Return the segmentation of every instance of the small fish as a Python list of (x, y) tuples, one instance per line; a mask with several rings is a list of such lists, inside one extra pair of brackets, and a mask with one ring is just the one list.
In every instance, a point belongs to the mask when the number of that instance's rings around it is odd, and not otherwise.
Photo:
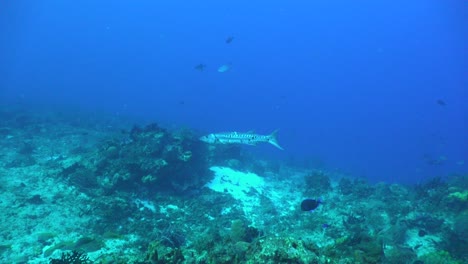
[(308, 199), (303, 200), (301, 204), (301, 210), (304, 211), (308, 211), (313, 212), (322, 202), (322, 200), (320, 199), (312, 199), (308, 198)]
[(259, 143), (269, 143), (278, 148), (284, 150), (279, 144), (276, 138), (277, 130), (269, 135), (262, 135), (256, 134), (252, 132), (241, 133), (237, 132), (217, 133), (209, 134), (201, 137), (200, 140), (207, 143), (212, 144), (237, 144), (256, 145)]
[(201, 64), (196, 65), (194, 68), (196, 70), (203, 71), (206, 67), (206, 65), (201, 63)]
[(218, 68), (218, 72), (221, 73), (222, 73), (226, 72), (230, 70), (231, 66), (230, 64), (227, 64), (223, 65)]
[(442, 155), (436, 158), (433, 157), (429, 155), (427, 155), (425, 156), (426, 162), (430, 165), (442, 165), (447, 161), (447, 157), (446, 157)]
[(442, 106), (446, 106), (446, 104), (444, 100), (440, 99), (438, 99), (437, 102), (438, 105)]
[(226, 45), (227, 44), (233, 43), (232, 42), (234, 39), (234, 37), (230, 36), (225, 40)]

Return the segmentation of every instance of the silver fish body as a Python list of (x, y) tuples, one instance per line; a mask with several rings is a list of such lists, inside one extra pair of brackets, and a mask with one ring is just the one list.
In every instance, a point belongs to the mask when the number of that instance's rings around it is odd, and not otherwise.
[(229, 71), (231, 69), (231, 65), (230, 64), (227, 64), (223, 65), (218, 68), (218, 72), (221, 73), (223, 73)]
[(256, 145), (259, 143), (269, 143), (278, 148), (284, 150), (279, 144), (276, 138), (277, 130), (269, 135), (261, 135), (250, 132), (243, 133), (237, 132), (215, 133), (209, 134), (201, 137), (200, 140), (207, 143), (212, 144), (235, 144)]

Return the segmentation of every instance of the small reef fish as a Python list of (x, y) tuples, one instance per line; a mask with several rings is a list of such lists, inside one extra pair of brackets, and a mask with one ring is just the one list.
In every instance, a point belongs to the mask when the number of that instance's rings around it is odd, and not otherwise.
[(308, 198), (308, 199), (303, 200), (301, 204), (301, 209), (302, 211), (306, 211), (313, 212), (321, 203), (322, 205), (322, 200), (320, 199), (312, 199)]
[(236, 132), (218, 133), (214, 133), (203, 136), (199, 139), (202, 141), (211, 144), (237, 144), (256, 145), (259, 143), (269, 143), (278, 148), (284, 150), (279, 144), (276, 138), (277, 130), (269, 135), (262, 135), (256, 134), (252, 132), (242, 133)]
[(231, 67), (229, 64), (224, 64), (226, 65), (223, 65), (218, 68), (218, 72), (221, 73), (223, 73), (229, 71)]
[(438, 99), (437, 102), (438, 105), (442, 106), (446, 106), (446, 102), (444, 100), (440, 99)]
[(205, 69), (206, 65), (201, 63), (201, 64), (196, 65), (194, 68), (195, 69), (201, 71), (203, 71)]
[(232, 42), (234, 39), (235, 38), (231, 36), (229, 37), (225, 40), (226, 45), (227, 44), (233, 43)]

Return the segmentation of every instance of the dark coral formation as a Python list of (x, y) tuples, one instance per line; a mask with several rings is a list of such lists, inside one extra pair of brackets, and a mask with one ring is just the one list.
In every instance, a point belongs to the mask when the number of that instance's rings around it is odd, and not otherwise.
[(69, 178), (71, 182), (85, 189), (96, 187), (102, 188), (105, 192), (124, 191), (139, 192), (143, 191), (154, 192), (160, 191), (181, 193), (200, 188), (207, 180), (210, 174), (207, 163), (206, 146), (199, 141), (188, 131), (169, 132), (168, 130), (161, 128), (155, 123), (142, 128), (135, 126), (126, 138), (106, 140), (93, 155), (89, 156), (85, 161), (64, 169), (61, 173)]
[(331, 181), (329, 176), (325, 171), (321, 170), (315, 170), (305, 176), (304, 178), (305, 182), (305, 186), (307, 190), (307, 193), (310, 193), (310, 196), (313, 197), (321, 195), (325, 192), (331, 190)]
[[(246, 153), (238, 146), (212, 146), (204, 144), (190, 130), (170, 131), (154, 124), (125, 131), (118, 129), (109, 132), (101, 125), (98, 133), (94, 129), (83, 129), (83, 121), (76, 119), (66, 121), (69, 125), (81, 129), (51, 129), (46, 125), (54, 122), (20, 113), (11, 117), (12, 121), (1, 123), (0, 136), (8, 139), (0, 142), (2, 148), (12, 150), (0, 153), (2, 177), (0, 187), (5, 203), (2, 225), (0, 249), (0, 261), (22, 263), (41, 258), (52, 263), (91, 263), (90, 258), (97, 263), (385, 263), (467, 263), (468, 233), (468, 176), (459, 175), (447, 181), (442, 178), (432, 179), (413, 187), (382, 183), (373, 185), (363, 180), (325, 170), (300, 170), (288, 167), (284, 163), (261, 160)], [(203, 187), (213, 176), (209, 169), (210, 165), (223, 165), (242, 171), (254, 171), (260, 174), (265, 183), (261, 190), (250, 188), (240, 192), (250, 203), (244, 204), (226, 190), (219, 192)], [(299, 205), (304, 197), (324, 197), (323, 204), (314, 212), (301, 212)], [(71, 146), (46, 148), (47, 144), (34, 138), (38, 135), (45, 137), (46, 131), (52, 131), (54, 139)], [(70, 223), (79, 224), (52, 231), (43, 229)], [(34, 239), (29, 238), (17, 244), (21, 230), (27, 236), (34, 233)], [(13, 259), (9, 258), (16, 249), (25, 257)], [(41, 187), (51, 187), (49, 192), (41, 192)], [(93, 133), (94, 143), (86, 144)], [(239, 185), (224, 177), (225, 182)], [(88, 121), (85, 126), (89, 128), (93, 122)], [(21, 125), (21, 130), (10, 128)], [(39, 223), (43, 224), (42, 229), (37, 229)], [(7, 172), (16, 176), (8, 178)], [(37, 174), (31, 173), (43, 169)]]

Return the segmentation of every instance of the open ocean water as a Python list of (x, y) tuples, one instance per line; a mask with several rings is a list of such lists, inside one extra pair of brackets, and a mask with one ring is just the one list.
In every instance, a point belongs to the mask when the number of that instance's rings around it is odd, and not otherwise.
[(149, 0), (57, 1), (5, 0), (0, 5), (0, 263), (396, 263), (468, 263), (468, 2), (463, 0), (297, 1), (165, 1)]

